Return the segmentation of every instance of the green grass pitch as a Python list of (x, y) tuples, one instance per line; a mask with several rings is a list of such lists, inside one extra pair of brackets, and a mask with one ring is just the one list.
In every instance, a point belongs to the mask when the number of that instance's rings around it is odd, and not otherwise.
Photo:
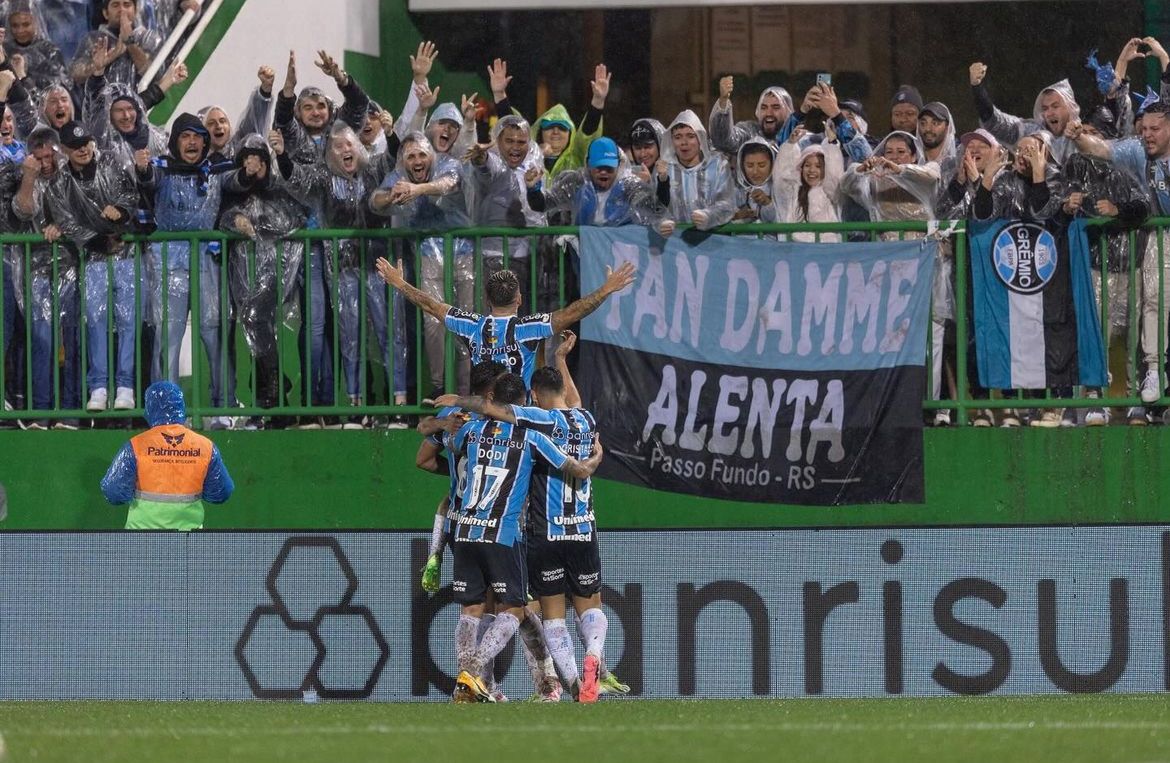
[(618, 761), (858, 761), (1015, 763), (1146, 762), (1170, 760), (1170, 698), (1166, 695), (1096, 695), (1009, 698), (726, 700), (685, 701), (612, 699), (593, 706), (511, 703), (504, 705), (456, 706), (451, 704), (135, 702), (42, 702), (0, 703), (0, 730), (7, 748), (4, 763), (64, 761), (89, 763), (307, 761), (468, 761), (491, 760), (544, 763)]

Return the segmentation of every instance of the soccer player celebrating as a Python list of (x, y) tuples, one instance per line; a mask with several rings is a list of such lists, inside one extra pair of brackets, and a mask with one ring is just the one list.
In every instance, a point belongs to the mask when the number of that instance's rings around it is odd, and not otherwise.
[[(495, 657), (518, 630), (525, 610), (527, 586), (522, 524), (534, 464), (541, 460), (574, 479), (585, 480), (595, 471), (602, 457), (601, 441), (594, 439), (591, 454), (583, 461), (565, 454), (547, 436), (521, 425), (487, 419), (477, 419), (468, 422), (457, 432), (444, 435), (444, 446), (467, 457), (461, 516), (454, 534), (454, 571), (452, 585), (456, 602), (463, 607), (456, 633), (456, 652), (460, 670), (453, 698), (456, 702), (490, 702), (495, 701), (480, 676), (484, 665)], [(525, 386), (518, 376), (509, 373), (498, 378), (493, 387), (494, 401), (504, 406), (518, 405), (525, 400)], [(475, 638), (489, 588), (497, 598), (496, 619), (477, 644)]]
[[(559, 672), (581, 702), (596, 702), (600, 690), (607, 619), (601, 608), (601, 567), (590, 480), (577, 478), (542, 462), (534, 466), (530, 493), (532, 506), (528, 514), (528, 571), (531, 589), (539, 597), (547, 642)], [(535, 407), (507, 406), (484, 397), (462, 398), (449, 394), (438, 401), (512, 424), (522, 425), (546, 433), (561, 450), (580, 459), (588, 456), (597, 437), (594, 416), (584, 408), (565, 361), (577, 338), (567, 331), (556, 353), (557, 366), (538, 369), (532, 376), (531, 390)], [(566, 625), (565, 594), (571, 595), (578, 618), (578, 631), (586, 650), (583, 675), (579, 680), (573, 648)], [(610, 676), (610, 689), (620, 691), (620, 683)]]
[(517, 276), (512, 271), (502, 270), (492, 274), (487, 281), (485, 291), (492, 312), (486, 316), (460, 310), (442, 302), (407, 283), (403, 277), (401, 262), (397, 268), (383, 258), (378, 258), (377, 267), (383, 279), (426, 313), (443, 322), (448, 330), (470, 343), (472, 365), (491, 360), (503, 362), (512, 373), (518, 373), (523, 379), (525, 387), (529, 386), (535, 366), (537, 349), (541, 341), (573, 325), (595, 311), (608, 297), (633, 283), (635, 276), (634, 266), (627, 261), (615, 271), (608, 268), (605, 282), (592, 293), (553, 313), (517, 317), (521, 303), (520, 286)]

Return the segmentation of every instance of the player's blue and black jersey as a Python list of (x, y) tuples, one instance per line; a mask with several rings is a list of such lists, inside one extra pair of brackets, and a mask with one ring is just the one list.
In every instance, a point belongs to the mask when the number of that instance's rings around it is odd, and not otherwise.
[[(431, 442), (442, 448), (449, 467), (449, 486), (448, 507), (444, 532), (452, 532), (452, 522), (461, 515), (461, 504), (466, 468), (466, 457), (461, 454), (446, 447), (443, 438), (444, 431), (439, 431), (427, 437)], [(458, 406), (449, 406), (440, 410), (435, 417), (441, 419), (450, 416), (464, 416), (468, 413)]]
[[(550, 541), (567, 540), (588, 540), (596, 527), (590, 479), (578, 480), (544, 463), (539, 463), (534, 468), (530, 493), (532, 508), (528, 522), (532, 537), (544, 536)], [(590, 457), (597, 434), (595, 418), (584, 408), (546, 410), (535, 407), (512, 406), (512, 411), (518, 422), (548, 435), (563, 452), (581, 461)]]
[(470, 357), (472, 365), (488, 361), (497, 361), (507, 366), (510, 372), (521, 376), (526, 388), (530, 388), (531, 378), (535, 369), (537, 349), (540, 341), (552, 336), (551, 316), (547, 313), (524, 317), (512, 316), (504, 317), (486, 316), (451, 308), (445, 319), (445, 325), (448, 330), (467, 341), (470, 348)]
[(456, 434), (445, 433), (444, 444), (449, 450), (466, 455), (465, 484), (461, 501), (462, 513), (455, 534), (455, 541), (486, 541), (511, 546), (524, 537), (521, 525), (528, 501), (530, 481), (534, 462), (547, 462), (559, 471), (569, 459), (547, 436), (527, 427), (478, 418), (467, 423)]

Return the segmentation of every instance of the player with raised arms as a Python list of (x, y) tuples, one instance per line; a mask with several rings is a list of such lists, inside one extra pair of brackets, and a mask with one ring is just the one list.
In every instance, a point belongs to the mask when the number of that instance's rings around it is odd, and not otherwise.
[(528, 388), (536, 363), (536, 353), (540, 342), (577, 323), (600, 307), (608, 297), (632, 284), (635, 278), (635, 269), (632, 263), (623, 263), (616, 271), (608, 268), (605, 282), (595, 291), (552, 313), (518, 317), (521, 304), (520, 284), (516, 274), (509, 270), (500, 270), (488, 277), (485, 291), (491, 314), (485, 315), (464, 311), (442, 302), (406, 282), (400, 264), (397, 268), (383, 258), (378, 258), (377, 267), (383, 279), (426, 313), (443, 322), (447, 329), (469, 343), (472, 365), (491, 360), (504, 363), (512, 373), (519, 374)]

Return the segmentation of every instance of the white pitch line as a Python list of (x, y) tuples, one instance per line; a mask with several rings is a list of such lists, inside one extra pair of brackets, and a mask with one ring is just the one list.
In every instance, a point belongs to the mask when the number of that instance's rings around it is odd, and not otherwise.
[[(1170, 720), (1164, 721), (1093, 721), (1083, 722), (1059, 721), (897, 723), (839, 723), (835, 722), (734, 724), (673, 724), (599, 725), (571, 724), (575, 731), (585, 733), (704, 733), (733, 732), (738, 733), (758, 731), (799, 733), (808, 732), (867, 733), (897, 731), (909, 732), (1004, 731), (1093, 730), (1148, 731), (1170, 731)], [(62, 738), (83, 737), (237, 737), (374, 734), (387, 735), (448, 733), (451, 727), (446, 724), (372, 724), (363, 726), (299, 726), (237, 729), (217, 727), (163, 728), (44, 728), (8, 732), (10, 738), (46, 736)], [(564, 724), (525, 724), (525, 730), (554, 733), (564, 729)]]

